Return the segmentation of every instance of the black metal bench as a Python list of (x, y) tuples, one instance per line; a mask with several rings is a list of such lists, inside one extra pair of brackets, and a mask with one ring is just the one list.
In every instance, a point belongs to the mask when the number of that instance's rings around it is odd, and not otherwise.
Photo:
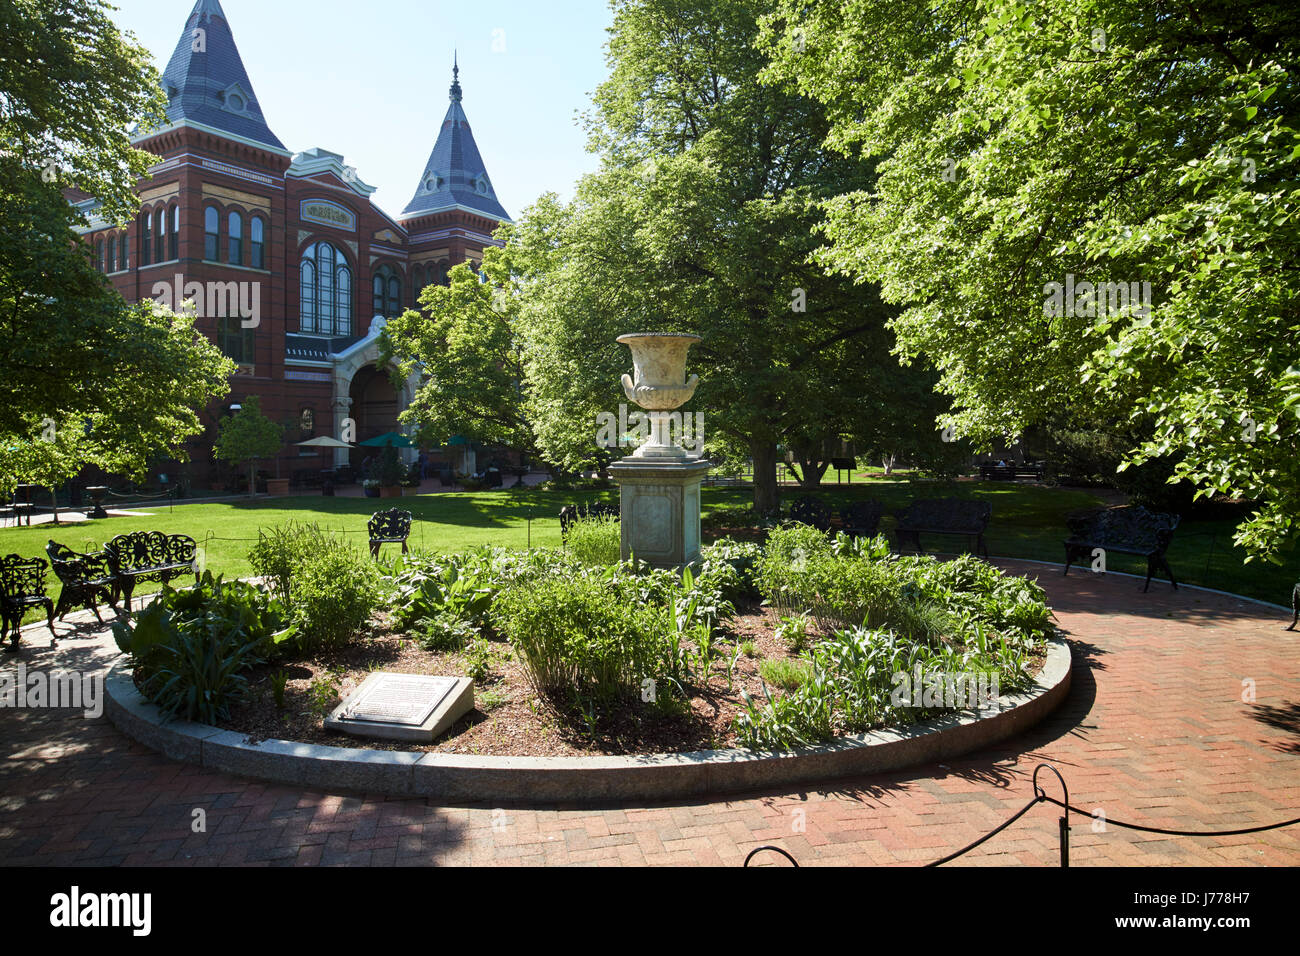
[(1076, 559), (1090, 560), (1096, 550), (1146, 557), (1148, 565), (1144, 593), (1148, 590), (1154, 571), (1159, 567), (1167, 574), (1174, 589), (1178, 587), (1165, 555), (1181, 516), (1176, 514), (1152, 512), (1141, 506), (1125, 506), (1117, 508), (1101, 509), (1066, 517), (1070, 535), (1064, 542), (1066, 553), (1065, 575)]
[(812, 496), (806, 496), (793, 502), (790, 508), (789, 518), (793, 521), (808, 525), (822, 531), (827, 531), (830, 527), (831, 510), (822, 499)]
[(621, 521), (621, 509), (619, 504), (601, 503), (582, 505), (567, 505), (562, 508), (559, 515), (562, 537), (562, 541), (567, 540), (567, 535), (571, 526), (579, 521), (588, 519)]
[(144, 581), (157, 581), (165, 584), (176, 578), (193, 573), (197, 586), (200, 576), (196, 541), (186, 535), (168, 535), (162, 532), (152, 531), (119, 535), (107, 543), (104, 548), (118, 593), (124, 601), (126, 610), (130, 611), (133, 592), (138, 583)]
[(3, 628), (0, 632), (0, 643), (13, 632), (11, 644), (4, 649), (8, 652), (16, 652), (20, 641), (22, 618), (29, 607), (41, 606), (45, 607), (50, 633), (56, 636), (54, 629), (54, 605), (46, 593), (45, 579), (47, 563), (39, 558), (24, 558), (16, 554), (11, 554), (0, 560), (0, 616), (3, 620)]
[(116, 581), (106, 552), (78, 553), (50, 539), (46, 549), (51, 566), (63, 586), (53, 614), (61, 621), (69, 610), (84, 608), (93, 611), (97, 620), (102, 621), (98, 608), (105, 602), (116, 610), (118, 594)]
[(906, 542), (912, 545), (911, 550), (921, 552), (920, 533), (966, 536), (971, 540), (976, 553), (988, 557), (984, 534), (991, 518), (991, 505), (987, 502), (968, 499), (945, 498), (941, 499), (921, 499), (913, 502), (905, 509), (896, 513), (896, 539), (900, 551)]
[(393, 508), (388, 510), (375, 513), (368, 522), (369, 544), (371, 556), (377, 559), (382, 545), (388, 543), (400, 543), (404, 554), (408, 553), (408, 540), (412, 522), (411, 512)]
[(858, 501), (847, 505), (841, 510), (842, 530), (851, 537), (874, 537), (878, 532), (879, 523), (883, 515), (883, 507), (878, 501), (874, 500)]

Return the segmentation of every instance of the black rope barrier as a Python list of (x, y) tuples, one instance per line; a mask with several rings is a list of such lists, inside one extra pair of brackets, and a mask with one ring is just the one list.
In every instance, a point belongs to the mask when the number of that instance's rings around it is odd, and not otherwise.
[[(1068, 788), (1060, 772), (1051, 764), (1040, 764), (1035, 768), (1032, 779), (1034, 795), (1029, 802), (1001, 824), (960, 849), (931, 862), (924, 864), (923, 868), (940, 866), (964, 855), (987, 841), (1024, 816), (1039, 803), (1050, 803), (1066, 811), (1058, 820), (1060, 835), (1060, 867), (1069, 867), (1069, 816), (1071, 812), (1090, 818), (1093, 814), (1071, 804), (1068, 797)], [(1179, 830), (1146, 826), (1107, 817), (1104, 822), (1126, 829), (1171, 836), (1206, 837), (1243, 835), (1279, 829), (1300, 824), (1300, 817), (1279, 822), (1229, 830)], [(1061, 783), (1064, 799), (1060, 800), (1048, 795), (1038, 784), (1038, 773), (1045, 769), (1051, 771)], [(783, 849), (774, 845), (755, 848), (747, 857), (744, 865), (748, 867), (750, 861), (757, 853), (770, 850), (782, 854), (797, 867), (798, 863), (793, 856)]]
[(775, 852), (783, 856), (791, 862), (795, 868), (799, 867), (797, 860), (787, 851), (779, 847), (770, 845), (754, 848), (747, 856), (744, 862), (743, 867), (748, 868), (753, 857), (761, 852), (768, 851)]

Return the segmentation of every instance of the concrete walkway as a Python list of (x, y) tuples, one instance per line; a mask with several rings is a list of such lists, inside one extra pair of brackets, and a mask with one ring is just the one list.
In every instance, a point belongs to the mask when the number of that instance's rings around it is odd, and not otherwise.
[[(300, 790), (213, 773), (166, 760), (122, 735), (106, 721), (66, 711), (0, 709), (0, 861), (7, 865), (226, 864), (705, 864), (735, 866), (758, 844), (779, 844), (805, 865), (913, 865), (950, 853), (1003, 822), (1030, 799), (1033, 767), (1049, 761), (1064, 774), (1074, 805), (1120, 820), (1173, 829), (1236, 829), (1300, 816), (1300, 633), (1283, 631), (1289, 613), (1204, 591), (1153, 584), (1150, 595), (1132, 578), (1060, 572), (1038, 565), (999, 561), (1014, 572), (1039, 576), (1074, 650), (1076, 673), (1070, 697), (1060, 710), (1030, 733), (957, 761), (829, 784), (826, 790), (760, 794), (670, 805), (622, 805), (605, 809), (442, 807), (418, 800)], [(1134, 832), (1074, 817), (1071, 865), (1300, 865), (1300, 826), (1245, 836), (1184, 838)], [(1057, 865), (1057, 810), (1044, 804), (953, 865)], [(103, 669), (117, 652), (104, 632), (78, 631), (51, 650), (48, 629), (26, 629), (26, 650), (0, 667)], [(197, 809), (206, 817), (206, 832), (192, 832)], [(1054, 777), (1047, 776), (1047, 792), (1059, 796)]]

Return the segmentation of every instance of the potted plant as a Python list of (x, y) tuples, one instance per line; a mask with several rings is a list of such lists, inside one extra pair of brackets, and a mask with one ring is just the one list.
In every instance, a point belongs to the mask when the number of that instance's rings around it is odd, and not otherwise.
[(406, 476), (406, 470), (400, 460), (397, 450), (390, 442), (384, 446), (376, 470), (379, 483), (381, 498), (398, 497), (402, 495), (402, 482)]
[(363, 494), (367, 497), (376, 498), (380, 497), (380, 484), (378, 480), (373, 478), (367, 478), (362, 481)]

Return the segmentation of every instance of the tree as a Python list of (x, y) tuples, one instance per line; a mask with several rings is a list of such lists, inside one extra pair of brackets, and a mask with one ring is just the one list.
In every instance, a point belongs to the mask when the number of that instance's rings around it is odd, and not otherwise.
[(822, 144), (828, 129), (820, 107), (808, 98), (759, 83), (765, 60), (754, 47), (762, 4), (756, 0), (618, 0), (610, 40), (611, 77), (598, 89), (588, 123), (592, 148), (602, 151), (602, 169), (581, 181), (569, 205), (547, 194), (503, 233), (520, 292), (518, 327), (525, 377), (526, 412), (545, 456), (573, 469), (594, 461), (594, 416), (617, 411), (619, 375), (629, 367), (628, 351), (613, 340), (623, 332), (688, 330), (704, 337), (689, 358), (703, 381), (692, 405), (705, 416), (705, 433), (746, 448), (754, 462), (755, 508), (767, 512), (777, 506), (777, 445), (797, 441), (819, 449), (823, 438), (849, 435), (882, 367), (896, 367), (886, 308), (872, 288), (826, 274), (810, 258), (825, 241), (814, 234), (823, 199), (866, 186), (870, 170), (859, 162), (838, 157)]
[(428, 285), (419, 297), (422, 311), (410, 310), (390, 321), (384, 330), (384, 361), (395, 355), (403, 377), (419, 371), (425, 376), (410, 406), (400, 415), (401, 421), (419, 424), (421, 437), (428, 444), (444, 445), (457, 434), (514, 448), (536, 457), (537, 451), (530, 425), (524, 414), (521, 387), (524, 375), (520, 344), (512, 327), (517, 311), (517, 297), (509, 293), (512, 277), (499, 249), (488, 248), (481, 265), (487, 282), (463, 263), (450, 269), (448, 286)]
[(261, 413), (260, 400), (256, 395), (244, 398), (240, 408), (234, 415), (222, 420), (217, 440), (214, 446), (214, 455), (218, 458), (235, 464), (247, 463), (249, 468), (249, 496), (256, 495), (255, 465), (257, 460), (274, 456), (281, 448), (283, 433), (282, 427)]
[(826, 204), (824, 265), (855, 280), (880, 282), (885, 298), (904, 309), (892, 323), (904, 354), (929, 358), (958, 409), (946, 422), (978, 442), (1014, 435), (1067, 409), (1090, 421), (1122, 423), (1147, 437), (1127, 451), (1128, 464), (1164, 457), (1204, 495), (1216, 492), (1258, 500), (1258, 510), (1238, 528), (1237, 543), (1274, 561), (1300, 530), (1300, 338), (1295, 272), (1300, 244), (1297, 174), (1300, 142), (1295, 126), (1300, 58), (1290, 5), (1266, 0), (1188, 5), (1164, 0), (1062, 0), (1052, 3), (946, 0), (920, 6), (893, 0), (783, 0), (765, 23), (764, 47), (773, 58), (769, 79), (824, 103), (831, 121), (828, 145), (879, 165), (876, 189), (849, 191)]
[[(226, 391), (235, 366), (193, 328), (193, 317), (177, 315), (150, 302), (129, 306), (92, 264), (88, 247), (76, 233), (88, 220), (64, 195), (86, 196), (106, 221), (122, 221), (135, 211), (135, 183), (158, 158), (130, 146), (128, 127), (139, 118), (146, 128), (165, 120), (165, 100), (146, 50), (122, 38), (101, 4), (91, 0), (17, 1), (0, 5), (0, 340), (0, 379), (5, 385), (5, 400), (0, 403), (0, 447), (11, 450), (39, 441), (52, 425), (60, 435), (77, 434), (90, 421), (90, 438), (78, 442), (78, 456), (111, 472), (142, 472), (154, 456), (185, 457), (181, 442), (203, 430), (195, 410)], [(43, 455), (7, 456), (0, 484), (11, 486), (34, 465)]]

